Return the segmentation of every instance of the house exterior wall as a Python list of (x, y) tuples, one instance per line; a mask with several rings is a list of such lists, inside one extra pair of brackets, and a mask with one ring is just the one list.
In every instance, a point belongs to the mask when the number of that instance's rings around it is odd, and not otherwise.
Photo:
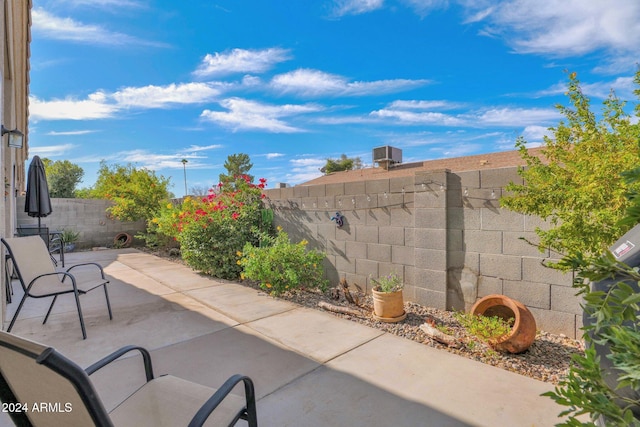
[[(32, 0), (0, 0), (0, 113), (1, 125), (10, 130), (17, 129), (24, 133), (24, 141), (23, 148), (8, 148), (8, 135), (2, 136), (0, 143), (0, 180), (4, 185), (4, 193), (0, 201), (0, 236), (11, 236), (16, 225), (16, 197), (25, 187), (25, 163), (28, 153), (28, 111), (30, 36), (31, 14)], [(0, 321), (1, 327), (5, 309), (5, 286), (1, 286)], [(4, 262), (0, 268), (1, 277), (4, 281)]]
[[(460, 310), (468, 309), (479, 298), (494, 293), (503, 294), (521, 301), (532, 311), (539, 329), (572, 337), (580, 336), (581, 309), (573, 288), (571, 275), (544, 267), (541, 263), (552, 256), (548, 250), (541, 252), (523, 240), (536, 241), (535, 229), (546, 225), (538, 218), (499, 208), (499, 200), (505, 187), (510, 181), (522, 182), (515, 167), (453, 173), (447, 170), (416, 173), (412, 176), (363, 181), (272, 189), (266, 191), (268, 206), (274, 210), (276, 225), (281, 225), (294, 241), (308, 239), (310, 245), (327, 252), (326, 267), (327, 277), (335, 284), (343, 277), (352, 285), (370, 293), (372, 279), (394, 271), (404, 279), (406, 299), (439, 309)], [(344, 218), (344, 225), (340, 228), (331, 219), (338, 211)]]

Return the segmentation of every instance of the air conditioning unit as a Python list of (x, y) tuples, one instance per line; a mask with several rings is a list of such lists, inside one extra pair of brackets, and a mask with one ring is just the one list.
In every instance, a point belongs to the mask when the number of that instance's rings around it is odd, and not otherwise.
[(373, 162), (379, 164), (386, 169), (391, 165), (402, 162), (402, 151), (401, 149), (389, 146), (384, 146), (382, 147), (378, 147), (373, 149)]

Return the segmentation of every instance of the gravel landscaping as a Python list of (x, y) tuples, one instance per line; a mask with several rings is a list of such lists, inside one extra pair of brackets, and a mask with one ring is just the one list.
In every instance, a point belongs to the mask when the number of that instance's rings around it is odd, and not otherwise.
[[(562, 335), (555, 335), (539, 330), (534, 342), (528, 350), (520, 354), (499, 353), (493, 350), (485, 343), (467, 333), (455, 317), (455, 313), (422, 306), (411, 302), (405, 302), (406, 319), (398, 323), (388, 323), (375, 320), (371, 315), (372, 309), (371, 297), (361, 296), (359, 304), (362, 308), (362, 315), (355, 316), (327, 311), (319, 307), (318, 303), (322, 301), (335, 305), (353, 308), (357, 307), (342, 300), (337, 301), (330, 296), (330, 292), (323, 294), (316, 291), (301, 290), (276, 297), (294, 302), (303, 306), (325, 311), (325, 312), (421, 343), (526, 376), (549, 383), (556, 384), (567, 375), (571, 357), (575, 354), (583, 354), (584, 348), (582, 341), (571, 339)], [(445, 345), (427, 336), (419, 327), (427, 321), (455, 337), (459, 344), (456, 348)], [(246, 281), (244, 285), (257, 288), (257, 286)]]
[[(487, 344), (469, 334), (455, 317), (455, 313), (422, 306), (411, 302), (405, 302), (406, 319), (398, 323), (388, 323), (375, 320), (372, 316), (372, 302), (370, 296), (358, 295), (360, 308), (345, 301), (341, 291), (339, 300), (335, 299), (337, 292), (322, 292), (311, 290), (299, 290), (276, 297), (311, 308), (324, 311), (343, 318), (436, 348), (451, 352), (471, 359), (549, 383), (556, 384), (567, 375), (572, 355), (584, 353), (584, 346), (582, 340), (575, 340), (565, 336), (552, 334), (542, 331), (538, 331), (535, 341), (528, 350), (520, 354), (499, 353), (490, 348)], [(428, 322), (456, 338), (458, 345), (454, 347), (445, 345), (427, 336), (418, 326)], [(325, 310), (317, 305), (321, 302), (357, 309), (362, 315), (341, 314)], [(148, 251), (156, 255), (182, 264), (181, 258), (158, 251)], [(256, 284), (244, 280), (241, 284), (263, 292)]]

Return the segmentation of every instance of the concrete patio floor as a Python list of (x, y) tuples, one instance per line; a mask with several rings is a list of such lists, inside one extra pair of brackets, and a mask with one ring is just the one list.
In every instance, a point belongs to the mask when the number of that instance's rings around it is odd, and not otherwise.
[[(109, 288), (114, 317), (109, 321), (103, 292), (98, 289), (80, 298), (89, 336), (83, 341), (73, 297), (60, 297), (46, 326), (41, 324), (49, 302), (28, 299), (12, 332), (54, 347), (83, 367), (124, 345), (135, 344), (151, 349), (156, 374), (170, 374), (216, 388), (231, 374), (240, 373), (251, 376), (256, 386), (259, 425), (267, 427), (302, 426), (464, 426), (553, 426), (562, 408), (540, 394), (553, 389), (552, 385), (512, 373), (404, 339), (328, 314), (269, 297), (265, 294), (238, 284), (202, 276), (183, 266), (133, 249), (67, 253), (67, 266), (81, 262), (99, 262), (111, 280)], [(119, 360), (91, 377), (108, 410), (116, 405), (145, 380), (138, 356)], [(18, 304), (21, 294), (17, 281), (13, 302), (7, 305), (5, 329)], [(0, 425), (12, 425), (6, 414), (0, 414)]]

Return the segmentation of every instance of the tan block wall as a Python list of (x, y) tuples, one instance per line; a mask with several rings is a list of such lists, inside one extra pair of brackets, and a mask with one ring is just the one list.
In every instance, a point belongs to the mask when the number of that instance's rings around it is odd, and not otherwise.
[[(327, 252), (326, 274), (334, 285), (342, 278), (366, 291), (372, 287), (371, 279), (394, 271), (404, 278), (405, 284), (405, 298), (438, 309), (466, 310), (479, 298), (492, 293), (504, 294), (522, 302), (533, 311), (539, 329), (572, 337), (580, 336), (581, 312), (570, 274), (562, 274), (540, 264), (550, 255), (524, 242), (521, 237), (535, 241), (535, 226), (545, 226), (539, 219), (515, 213), (498, 207), (503, 189), (510, 181), (521, 182), (515, 167), (454, 173), (448, 171), (418, 172), (414, 176), (267, 190), (267, 205), (274, 210), (276, 224), (282, 226), (294, 242), (305, 238), (315, 247)], [(344, 217), (344, 226), (339, 229), (331, 218), (338, 212)]]

